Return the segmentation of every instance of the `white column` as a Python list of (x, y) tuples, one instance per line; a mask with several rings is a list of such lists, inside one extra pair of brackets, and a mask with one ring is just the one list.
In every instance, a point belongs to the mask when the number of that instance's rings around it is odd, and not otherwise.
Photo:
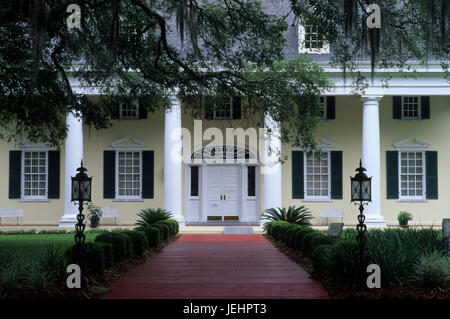
[(76, 223), (76, 216), (78, 212), (77, 206), (71, 202), (71, 176), (75, 176), (77, 172), (76, 170), (80, 165), (83, 154), (83, 133), (82, 120), (78, 118), (78, 119), (71, 113), (69, 113), (66, 121), (68, 128), (67, 137), (65, 143), (65, 175), (64, 210), (64, 215), (59, 222), (59, 227), (73, 227)]
[(164, 208), (172, 213), (177, 221), (183, 226), (185, 221), (182, 212), (182, 163), (181, 156), (182, 151), (181, 120), (181, 102), (177, 97), (173, 96), (171, 100), (172, 108), (166, 110), (165, 115), (164, 148)]
[[(264, 210), (275, 207), (282, 207), (282, 173), (281, 164), (279, 160), (281, 152), (280, 127), (269, 115), (265, 115), (264, 146), (264, 160), (262, 164), (262, 173), (264, 176)], [(268, 221), (262, 220), (261, 225)], [(270, 134), (268, 133), (270, 128)]]
[(381, 213), (381, 197), (380, 150), (380, 138), (379, 115), (379, 100), (383, 97), (379, 96), (363, 96), (363, 113), (362, 136), (362, 164), (366, 169), (367, 176), (372, 177), (372, 202), (367, 205), (364, 211), (366, 218), (365, 224), (369, 227), (386, 227), (386, 222)]

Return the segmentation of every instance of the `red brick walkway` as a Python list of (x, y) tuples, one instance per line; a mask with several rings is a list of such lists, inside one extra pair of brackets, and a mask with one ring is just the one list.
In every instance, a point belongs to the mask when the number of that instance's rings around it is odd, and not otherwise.
[(309, 278), (307, 272), (289, 259), (261, 235), (204, 235), (186, 234), (166, 247), (162, 252), (152, 257), (145, 263), (137, 267), (112, 284), (111, 291), (105, 298), (233, 298), (328, 298), (327, 293), (321, 285)]

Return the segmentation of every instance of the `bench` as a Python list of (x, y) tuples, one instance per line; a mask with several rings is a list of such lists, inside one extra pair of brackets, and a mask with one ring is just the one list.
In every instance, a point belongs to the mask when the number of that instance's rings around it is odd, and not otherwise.
[(106, 207), (101, 209), (102, 211), (102, 217), (100, 218), (114, 218), (115, 222), (115, 225), (117, 225), (117, 220), (120, 227), (121, 210), (113, 208), (109, 208), (108, 206)]
[(20, 220), (20, 225), (23, 225), (23, 218), (24, 210), (20, 209), (16, 209), (8, 207), (9, 208), (4, 209), (0, 208), (0, 225), (1, 223), (2, 218), (16, 218), (17, 222), (17, 225), (19, 225), (19, 218)]
[(325, 217), (328, 225), (328, 219), (331, 218), (339, 218), (342, 224), (344, 215), (344, 209), (338, 208), (329, 208), (331, 209), (327, 209), (320, 211), (319, 216), (321, 221), (321, 225), (323, 224), (322, 222)]

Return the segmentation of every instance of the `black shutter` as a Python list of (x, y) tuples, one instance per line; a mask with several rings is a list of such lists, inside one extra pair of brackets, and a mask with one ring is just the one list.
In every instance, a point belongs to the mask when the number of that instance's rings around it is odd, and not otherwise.
[(119, 119), (120, 117), (120, 107), (118, 102), (111, 102), (111, 118), (114, 119)]
[(426, 199), (438, 199), (438, 155), (437, 151), (425, 151), (426, 169)]
[(327, 107), (326, 114), (326, 118), (329, 119), (335, 119), (335, 96), (326, 96), (327, 100), (326, 107)]
[(142, 198), (154, 198), (154, 151), (143, 151), (142, 154)]
[(9, 198), (14, 199), (21, 198), (21, 161), (22, 151), (10, 151), (9, 156)]
[(399, 192), (398, 169), (398, 151), (386, 151), (386, 163), (387, 185), (387, 199), (399, 199)]
[(115, 171), (116, 151), (104, 151), (104, 155), (103, 178), (103, 198), (115, 198)]
[(302, 151), (292, 151), (292, 199), (304, 199), (304, 159)]
[(241, 97), (239, 96), (237, 96), (233, 98), (232, 109), (232, 115), (233, 119), (241, 119)]
[(205, 111), (205, 119), (213, 119), (214, 103), (214, 97), (212, 96), (206, 96), (204, 97)]
[(421, 99), (421, 118), (424, 119), (430, 119), (430, 97), (428, 96), (422, 96)]
[(331, 176), (331, 199), (343, 199), (342, 175), (342, 171), (343, 157), (342, 151), (331, 151), (330, 154), (331, 168), (330, 166)]
[(139, 107), (139, 119), (147, 119), (148, 115), (148, 114), (145, 101), (144, 99), (146, 98), (142, 97), (138, 99)]
[(54, 198), (52, 199), (60, 198), (60, 151), (49, 151), (48, 154), (48, 198)]
[(394, 96), (393, 99), (393, 119), (401, 119), (401, 109), (402, 97), (400, 96)]

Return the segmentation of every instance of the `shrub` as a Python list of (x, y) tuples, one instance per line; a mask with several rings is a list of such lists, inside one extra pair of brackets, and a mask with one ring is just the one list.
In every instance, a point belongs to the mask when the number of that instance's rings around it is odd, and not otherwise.
[(421, 256), (418, 262), (414, 265), (413, 270), (413, 274), (411, 278), (412, 282), (422, 287), (427, 288), (440, 288), (444, 289), (450, 286), (450, 256), (438, 251), (434, 251), (436, 252), (430, 254)]
[(369, 229), (367, 233), (367, 247), (369, 263), (377, 264), (381, 267), (383, 285), (401, 285), (404, 280), (410, 276), (414, 264), (422, 253), (420, 246), (415, 237), (415, 231), (404, 229)]
[(146, 235), (145, 232), (141, 231), (131, 230), (127, 230), (123, 232), (129, 236), (130, 236), (131, 240), (132, 240), (133, 252), (136, 255), (142, 255), (145, 249), (149, 247), (148, 240)]
[(344, 229), (343, 229), (339, 238), (345, 240), (355, 240), (356, 237), (358, 233), (356, 229), (354, 228), (346, 228)]
[(126, 257), (131, 256), (132, 252), (130, 249), (130, 247), (132, 251), (132, 245), (131, 238), (122, 232), (115, 231), (117, 232), (110, 232), (102, 234), (96, 237), (94, 242), (104, 242), (112, 244), (113, 248), (113, 258), (114, 262), (118, 262), (122, 260), (122, 259)]
[(286, 226), (286, 227), (283, 231), (281, 238), (282, 241), (286, 244), (287, 244), (292, 233), (295, 229), (295, 225), (293, 224), (289, 224), (289, 226)]
[(67, 261), (64, 255), (64, 251), (61, 251), (60, 247), (50, 243), (46, 245), (46, 249), (39, 262), (44, 270), (46, 271), (50, 278), (55, 277), (59, 279), (63, 278), (66, 274)]
[(289, 247), (294, 248), (296, 235), (297, 232), (305, 227), (306, 226), (294, 225), (293, 225), (292, 229), (287, 237), (287, 239), (286, 243)]
[(146, 235), (148, 240), (149, 246), (150, 247), (158, 247), (160, 246), (162, 242), (162, 238), (161, 231), (160, 229), (152, 226), (149, 226), (145, 227), (141, 227), (137, 228), (138, 230), (143, 231)]
[(313, 253), (316, 247), (320, 246), (321, 245), (330, 245), (334, 244), (337, 240), (338, 239), (329, 236), (323, 233), (320, 233), (316, 236), (312, 237), (310, 241), (309, 242), (308, 251), (309, 253)]
[(36, 262), (33, 262), (26, 265), (27, 270), (26, 271), (28, 275), (27, 277), (28, 281), (32, 286), (35, 293), (35, 294), (39, 295), (43, 292), (47, 285), (49, 280), (47, 272), (42, 269), (40, 264)]
[(152, 226), (157, 228), (161, 230), (161, 235), (162, 241), (166, 241), (169, 237), (169, 230), (170, 232), (169, 226), (164, 223), (156, 223)]
[(301, 251), (302, 251), (302, 244), (304, 236), (310, 233), (314, 232), (314, 230), (308, 227), (305, 227), (301, 229), (294, 233), (293, 243), (293, 247), (298, 250)]
[[(84, 250), (85, 256), (85, 265), (87, 272), (92, 273), (99, 273), (103, 271), (106, 267), (105, 250), (101, 242), (93, 243), (90, 242), (85, 244)], [(66, 252), (66, 256), (69, 263), (77, 263), (76, 249), (76, 245), (71, 246)]]
[(303, 237), (301, 249), (302, 253), (307, 254), (308, 254), (312, 252), (309, 250), (311, 240), (315, 237), (323, 236), (323, 234), (322, 234), (317, 231), (312, 230), (314, 231), (307, 234)]
[(261, 218), (264, 219), (274, 221), (286, 221), (292, 224), (305, 225), (309, 226), (312, 225), (310, 221), (313, 217), (310, 211), (304, 206), (297, 207), (293, 206), (289, 206), (287, 210), (284, 208), (272, 208), (264, 210), (265, 214)]
[(164, 209), (158, 208), (156, 209), (149, 208), (142, 210), (138, 213), (138, 217), (142, 218), (136, 222), (137, 225), (145, 227), (146, 226), (154, 225), (156, 223), (161, 220), (165, 220), (169, 219), (173, 216), (172, 213)]
[(330, 276), (333, 279), (342, 282), (348, 282), (352, 281), (356, 272), (356, 262), (357, 244), (356, 240), (340, 240), (331, 246), (328, 259), (327, 266)]
[(331, 245), (319, 245), (313, 250), (312, 257), (312, 262), (314, 270), (318, 272), (322, 272), (328, 269), (328, 262), (330, 254), (331, 249)]
[(0, 270), (0, 289), (5, 293), (11, 292), (11, 291), (15, 290), (21, 281), (23, 277), (23, 272), (21, 264), (19, 262), (15, 262), (11, 264), (9, 264), (4, 268)]
[(104, 268), (106, 269), (112, 266), (114, 262), (114, 257), (113, 246), (111, 243), (103, 242), (95, 242), (95, 244), (103, 250), (104, 260)]
[(289, 223), (284, 221), (275, 221), (270, 224), (272, 224), (271, 229), (271, 235), (275, 240), (279, 240), (279, 236), (281, 236), (281, 232), (283, 228), (289, 225)]
[(178, 224), (176, 221), (172, 220), (162, 220), (164, 221), (160, 221), (155, 224), (156, 225), (160, 224), (166, 226), (168, 229), (168, 234), (166, 239), (173, 236), (177, 233), (175, 224), (172, 221), (176, 222)]

